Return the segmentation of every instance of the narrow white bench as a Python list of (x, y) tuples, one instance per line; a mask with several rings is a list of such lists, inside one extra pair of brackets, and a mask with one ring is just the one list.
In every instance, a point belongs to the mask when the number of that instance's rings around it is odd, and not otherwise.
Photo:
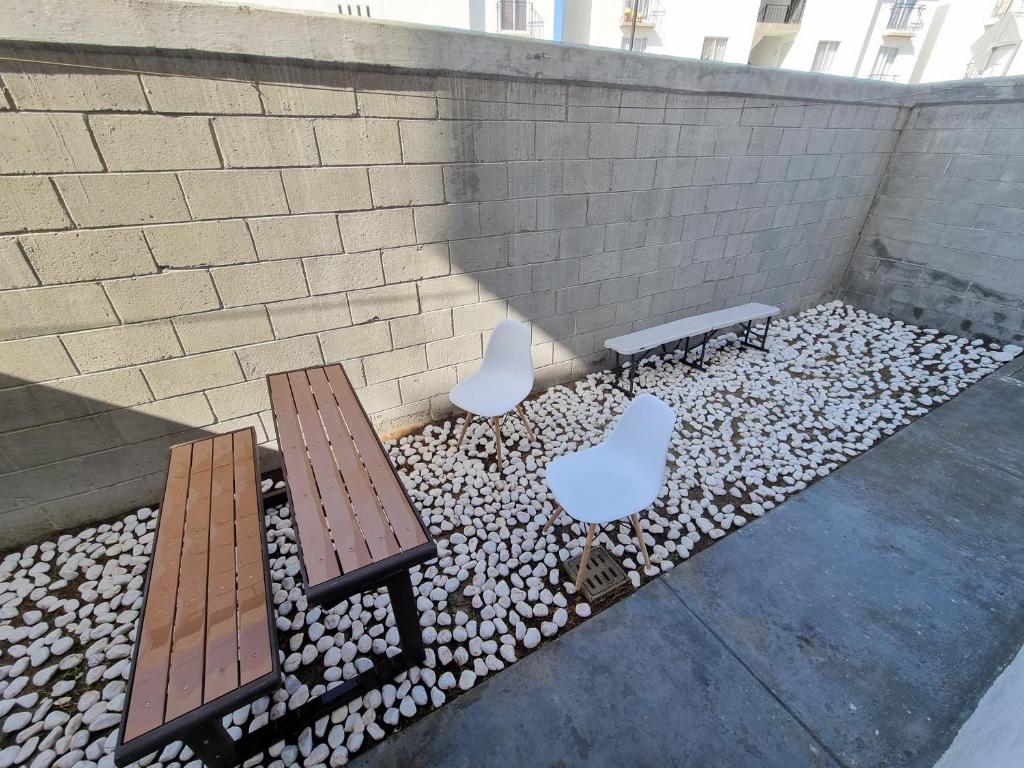
[[(751, 303), (685, 318), (609, 339), (605, 343), (605, 347), (615, 352), (617, 360), (616, 369), (621, 374), (626, 358), (630, 363), (628, 395), (632, 396), (635, 373), (645, 354), (651, 350), (661, 346), (663, 354), (676, 349), (685, 341), (684, 363), (699, 370), (705, 370), (703, 366), (707, 341), (715, 331), (737, 325), (743, 326), (744, 332), (740, 345), (765, 352), (769, 327), (772, 319), (780, 311), (778, 307), (757, 303)], [(748, 343), (753, 324), (763, 320), (764, 324), (760, 344)], [(690, 361), (691, 340), (700, 336), (700, 342), (692, 347), (700, 350), (699, 362)], [(674, 344), (673, 350), (668, 349), (669, 344)]]

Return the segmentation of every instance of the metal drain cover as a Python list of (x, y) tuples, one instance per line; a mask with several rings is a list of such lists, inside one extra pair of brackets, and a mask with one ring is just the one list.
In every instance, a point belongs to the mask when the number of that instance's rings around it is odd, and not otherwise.
[[(584, 598), (591, 603), (598, 602), (629, 586), (629, 581), (626, 573), (619, 562), (607, 550), (600, 546), (592, 546), (583, 583), (580, 590)], [(575, 583), (579, 570), (582, 555), (565, 562), (563, 567), (569, 580)]]

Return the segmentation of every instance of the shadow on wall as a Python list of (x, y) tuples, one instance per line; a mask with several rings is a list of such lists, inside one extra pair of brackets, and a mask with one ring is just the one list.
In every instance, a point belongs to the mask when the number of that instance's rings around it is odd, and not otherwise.
[[(0, 381), (4, 418), (0, 440), (0, 521), (11, 540), (67, 528), (160, 499), (169, 445), (230, 429), (256, 427), (264, 471), (280, 465), (262, 379), (267, 373), (326, 362), (343, 362), (369, 410), (374, 385), (390, 384), (401, 400), (377, 410), (377, 426), (388, 432), (389, 419), (423, 422), (451, 412), (446, 392), (477, 366), (492, 327), (506, 317), (530, 323), (538, 388), (564, 382), (609, 363), (603, 340), (641, 327), (738, 301), (761, 300), (792, 310), (822, 298), (842, 275), (834, 270), (860, 229), (861, 184), (845, 198), (794, 203), (785, 227), (773, 228), (774, 205), (763, 198), (741, 209), (739, 183), (722, 209), (706, 210), (709, 185), (724, 184), (728, 157), (708, 157), (708, 179), (694, 177), (694, 156), (663, 164), (654, 157), (634, 158), (638, 130), (651, 111), (664, 110), (664, 94), (637, 92), (634, 106), (621, 108), (624, 89), (585, 88), (582, 122), (568, 122), (564, 84), (386, 74), (263, 60), (100, 55), (103, 63), (146, 81), (172, 81), (194, 106), (184, 120), (211, 119), (210, 130), (230, 111), (260, 116), (235, 99), (256, 95), (257, 109), (336, 125), (358, 116), (390, 121), (400, 133), (403, 153), (396, 159), (327, 160), (346, 139), (317, 132), (324, 163), (424, 168), (433, 184), (400, 183), (398, 196), (372, 211), (340, 212), (359, 232), (353, 237), (341, 226), (344, 249), (256, 255), (244, 260), (251, 264), (293, 264), (315, 296), (274, 296), (275, 286), (256, 282), (233, 303), (211, 308), (211, 315), (231, 306), (236, 322), (263, 322), (268, 336), (235, 347), (148, 353), (124, 341), (96, 371), (39, 384), (7, 374)], [(59, 326), (59, 316), (41, 309), (26, 328), (15, 317), (3, 338), (57, 337), (72, 344), (82, 326)], [(65, 64), (18, 64), (26, 74), (59, 75), (75, 64), (95, 63), (97, 54), (20, 50), (16, 54)], [(333, 332), (374, 325), (388, 343), (356, 357), (352, 347), (326, 341)], [(175, 360), (194, 360), (200, 354), (223, 361), (231, 375), (213, 385), (172, 367)], [(90, 101), (125, 92), (104, 79), (130, 76), (92, 69), (77, 83)], [(233, 262), (200, 260), (185, 264), (156, 263), (161, 274), (210, 271), (216, 284)], [(153, 89), (142, 105), (117, 104), (114, 113), (149, 110), (179, 113)], [(294, 134), (256, 135), (260, 152), (287, 151)], [(418, 368), (399, 370), (397, 352), (415, 348), (422, 361)], [(324, 270), (322, 291), (308, 279), (311, 262), (332, 258)], [(679, 126), (665, 125), (661, 130), (672, 156), (678, 143)], [(253, 383), (249, 401), (226, 395), (231, 385)], [(207, 216), (266, 221), (267, 211)], [(368, 260), (384, 282), (361, 283)], [(170, 311), (155, 322), (178, 328), (180, 318)], [(670, 187), (692, 187), (701, 194), (678, 197)], [(377, 220), (378, 213), (408, 222), (408, 228)], [(723, 141), (733, 135), (727, 126), (710, 130)], [(814, 243), (797, 240), (804, 232), (820, 235)], [(340, 211), (320, 207), (312, 212), (332, 217)], [(285, 248), (308, 247), (296, 237)], [(40, 90), (37, 106), (53, 96)], [(264, 167), (239, 160), (240, 169)]]
[[(90, 376), (64, 380), (66, 387), (38, 384), (0, 373), (0, 399), (4, 404), (4, 432), (0, 437), (0, 550), (16, 542), (108, 518), (136, 507), (157, 504), (162, 497), (170, 446), (253, 425), (262, 443), (267, 437), (259, 416), (212, 425), (213, 416), (202, 392), (155, 402), (143, 402), (141, 393), (133, 397), (135, 379), (140, 375), (136, 369), (121, 377), (118, 403), (87, 397)], [(260, 466), (264, 473), (280, 466), (280, 456), (272, 446), (260, 445)]]

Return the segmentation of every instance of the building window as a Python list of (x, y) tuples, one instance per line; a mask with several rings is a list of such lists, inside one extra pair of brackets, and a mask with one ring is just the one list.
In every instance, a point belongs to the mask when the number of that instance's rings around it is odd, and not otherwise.
[(368, 18), (372, 17), (371, 16), (369, 4), (360, 4), (338, 3), (338, 9), (340, 14), (347, 15), (364, 16)]
[(812, 64), (811, 71), (825, 73), (831, 72), (832, 67), (835, 55), (839, 46), (839, 41), (819, 41)]
[(725, 37), (704, 37), (701, 59), (715, 61), (724, 61), (728, 39)]
[(896, 78), (892, 71), (893, 65), (898, 54), (898, 48), (891, 46), (881, 46), (877, 55), (869, 77), (872, 79), (885, 80), (891, 80)]
[(527, 0), (499, 0), (499, 22), (501, 31), (527, 31), (527, 18), (528, 4)]
[[(633, 41), (633, 46), (632, 50), (635, 52), (643, 52), (647, 49), (648, 37), (637, 36)], [(622, 50), (630, 51), (630, 36), (627, 35), (622, 38)]]

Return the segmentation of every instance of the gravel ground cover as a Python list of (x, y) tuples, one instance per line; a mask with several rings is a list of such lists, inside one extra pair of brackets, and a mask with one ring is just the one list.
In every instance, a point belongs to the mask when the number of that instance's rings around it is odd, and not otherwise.
[[(774, 323), (767, 353), (739, 350), (731, 333), (710, 342), (707, 373), (694, 372), (673, 355), (651, 360), (637, 373), (637, 388), (663, 398), (679, 415), (665, 484), (658, 502), (641, 516), (653, 567), (643, 570), (628, 520), (604, 527), (596, 541), (622, 561), (635, 588), (750, 521), (1021, 353), (888, 320), (833, 301)], [(494, 438), (486, 424), (474, 424), (461, 451), (454, 445), (462, 420), (445, 421), (387, 445), (439, 546), (439, 560), (413, 572), (427, 652), (426, 663), (332, 714), (248, 765), (341, 766), (353, 755), (491, 676), (590, 615), (593, 608), (578, 597), (559, 566), (582, 551), (584, 528), (565, 517), (543, 538), (538, 532), (553, 509), (543, 470), (553, 457), (598, 443), (628, 403), (606, 371), (546, 391), (526, 404), (538, 437), (532, 444), (516, 415), (503, 421), (506, 462), (500, 474), (494, 463)], [(111, 766), (156, 512), (141, 509), (103, 524), (30, 545), (0, 558), (0, 766)], [(236, 739), (369, 666), (374, 658), (396, 652), (398, 639), (385, 592), (363, 593), (327, 610), (305, 604), (289, 510), (280, 506), (267, 509), (268, 537), (284, 679), (283, 688), (224, 719)], [(172, 744), (142, 765), (200, 765), (181, 744)]]

